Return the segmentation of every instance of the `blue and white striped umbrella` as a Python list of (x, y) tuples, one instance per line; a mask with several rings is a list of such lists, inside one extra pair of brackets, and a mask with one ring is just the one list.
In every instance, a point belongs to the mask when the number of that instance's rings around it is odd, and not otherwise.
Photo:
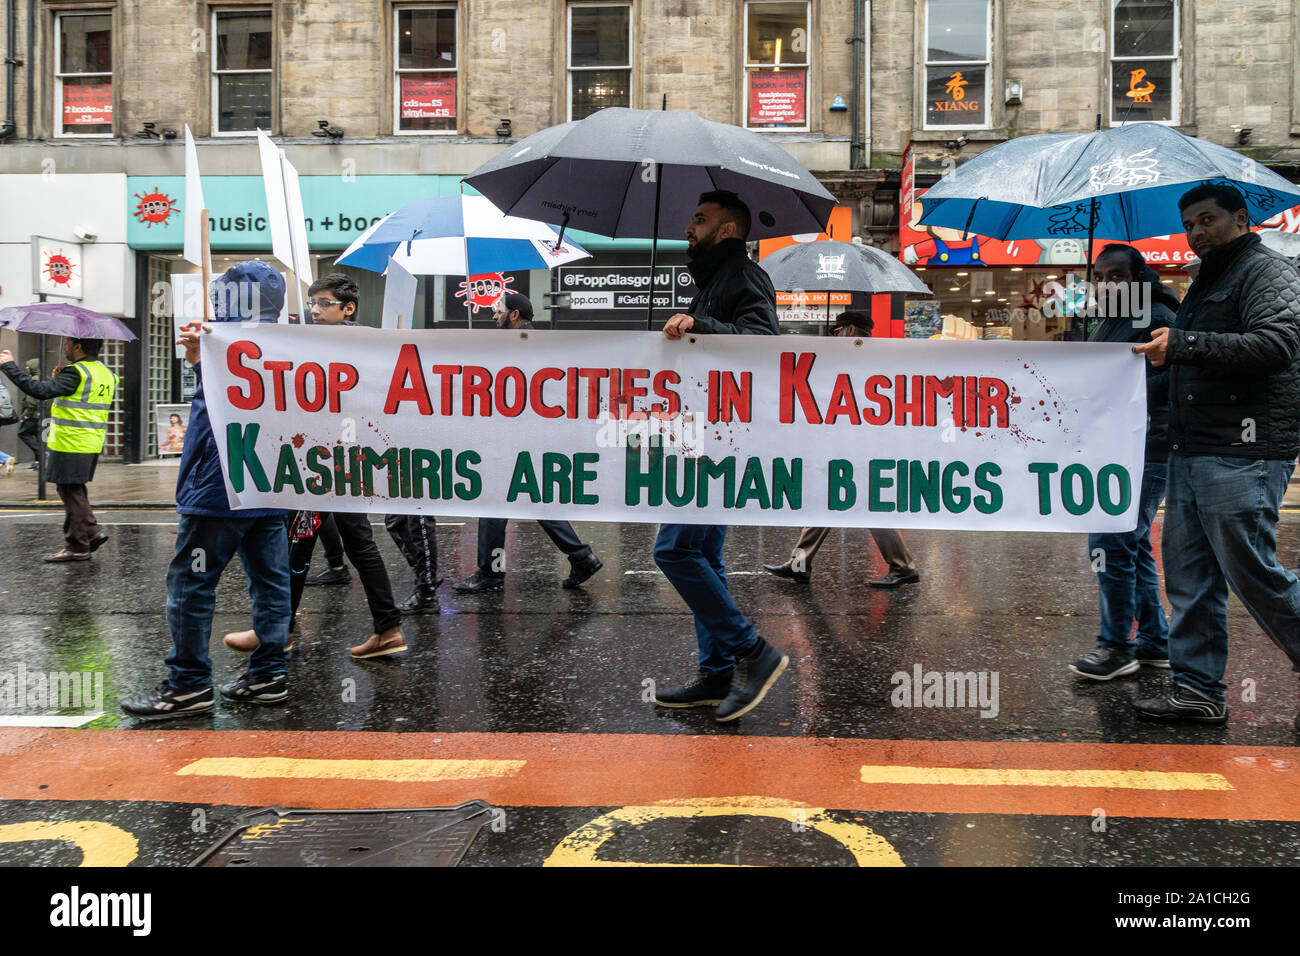
[(416, 200), (391, 214), (362, 233), (335, 262), (382, 273), (386, 270), (390, 257), (411, 274), (442, 275), (469, 275), (552, 268), (591, 255), (566, 237), (557, 250), (558, 230), (546, 224), (503, 214), (486, 197), (457, 195)]
[(1252, 159), (1230, 149), (1155, 123), (1137, 123), (1086, 134), (1043, 134), (1020, 137), (992, 147), (944, 177), (923, 196), (923, 225), (946, 227), (1002, 239), (1089, 235), (1110, 239), (1131, 240), (1184, 232), (1177, 200), (1195, 185), (1209, 181), (1234, 187), (1245, 197), (1251, 221), (1257, 223), (1300, 203), (1300, 188)]

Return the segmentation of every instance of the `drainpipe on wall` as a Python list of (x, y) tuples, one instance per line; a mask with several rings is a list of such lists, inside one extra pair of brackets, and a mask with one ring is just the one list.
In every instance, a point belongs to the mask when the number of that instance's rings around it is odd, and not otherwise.
[(851, 104), (850, 170), (866, 169), (865, 156), (865, 146), (861, 133), (863, 81), (862, 73), (863, 53), (866, 41), (864, 34), (864, 4), (867, 0), (854, 0), (854, 11), (853, 34), (845, 41), (852, 49), (851, 75), (852, 79)]
[(5, 58), (6, 78), (6, 107), (4, 124), (0, 128), (0, 143), (6, 142), (16, 134), (15, 111), (15, 83), (16, 67), (22, 64), (16, 58), (16, 0), (6, 0), (6, 54)]
[(34, 139), (34, 85), (32, 64), (34, 60), (36, 11), (35, 0), (28, 0), (27, 7), (27, 25), (26, 105), (27, 123), (26, 132), (28, 141)]

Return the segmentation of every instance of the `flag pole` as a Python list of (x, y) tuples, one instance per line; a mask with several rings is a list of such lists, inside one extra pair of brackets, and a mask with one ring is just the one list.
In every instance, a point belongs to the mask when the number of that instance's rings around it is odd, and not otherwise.
[(210, 286), (212, 279), (212, 271), (210, 249), (210, 231), (209, 210), (205, 208), (201, 212), (201, 248), (203, 296), (203, 323), (210, 323), (212, 319), (212, 306), (210, 294)]

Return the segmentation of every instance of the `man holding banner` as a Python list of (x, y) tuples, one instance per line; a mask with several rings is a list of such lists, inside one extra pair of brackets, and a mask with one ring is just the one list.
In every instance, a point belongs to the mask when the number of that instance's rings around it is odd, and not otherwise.
[(1179, 202), (1189, 245), (1201, 260), (1200, 271), (1180, 307), (1173, 327), (1155, 330), (1149, 343), (1133, 347), (1155, 366), (1170, 365), (1169, 465), (1162, 547), (1167, 591), (1173, 611), (1168, 644), (1174, 689), (1163, 696), (1135, 702), (1138, 714), (1153, 719), (1224, 723), (1228, 718), (1223, 679), (1228, 657), (1227, 598), (1231, 587), (1265, 632), (1300, 671), (1300, 580), (1277, 561), (1275, 525), (1300, 445), (1300, 276), (1286, 259), (1264, 248), (1258, 235), (1251, 233), (1247, 204), (1237, 189), (1206, 183), (1185, 193)]
[[(758, 705), (789, 663), (788, 657), (765, 641), (736, 605), (729, 591), (722, 555), (726, 525), (661, 524), (655, 546), (654, 560), (694, 613), (699, 652), (699, 677), (690, 684), (655, 693), (655, 703), (667, 707), (716, 706), (715, 718), (722, 723), (738, 719)], [(663, 328), (666, 339), (678, 340), (688, 333), (778, 335), (774, 288), (766, 273), (748, 257), (744, 243), (750, 227), (750, 211), (733, 192), (717, 191), (701, 195), (696, 213), (685, 231), (688, 239), (689, 268), (699, 290), (687, 314), (674, 314)]]

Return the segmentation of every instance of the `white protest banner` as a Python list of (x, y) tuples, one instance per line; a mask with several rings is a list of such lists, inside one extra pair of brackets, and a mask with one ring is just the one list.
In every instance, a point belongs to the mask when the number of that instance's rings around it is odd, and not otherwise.
[(202, 339), (204, 388), (231, 500), (235, 506), (605, 521), (1065, 531), (1120, 531), (1134, 528), (1145, 438), (1144, 362), (1125, 345), (1075, 343), (953, 343), (929, 341), (699, 335), (672, 342), (655, 333), (559, 331), (406, 331), (358, 328), (217, 325)]

